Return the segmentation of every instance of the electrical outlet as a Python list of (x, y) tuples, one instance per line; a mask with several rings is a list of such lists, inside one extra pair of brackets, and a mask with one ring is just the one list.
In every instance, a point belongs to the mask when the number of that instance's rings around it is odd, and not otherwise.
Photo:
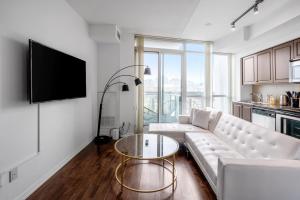
[(13, 167), (13, 169), (9, 171), (9, 182), (11, 182), (15, 180), (16, 178), (17, 180), (18, 175), (18, 171), (16, 166), (14, 169)]

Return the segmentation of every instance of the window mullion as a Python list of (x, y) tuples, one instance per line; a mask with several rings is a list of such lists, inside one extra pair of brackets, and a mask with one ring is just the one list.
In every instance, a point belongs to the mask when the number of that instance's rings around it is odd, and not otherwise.
[(182, 99), (181, 106), (182, 104), (182, 114), (187, 114), (186, 112), (187, 110), (186, 105), (187, 101), (186, 103), (187, 93), (187, 78), (186, 67), (187, 69), (186, 60), (186, 53), (183, 53), (182, 56), (182, 68), (181, 75), (182, 83), (181, 81), (182, 86), (180, 87), (182, 87), (181, 91)]

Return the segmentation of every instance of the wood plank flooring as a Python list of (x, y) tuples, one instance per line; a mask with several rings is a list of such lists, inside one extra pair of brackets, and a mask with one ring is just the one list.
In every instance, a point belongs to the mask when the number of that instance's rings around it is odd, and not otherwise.
[[(113, 147), (113, 143), (102, 145), (97, 147), (95, 144), (91, 143), (52, 177), (48, 180), (36, 191), (27, 199), (32, 200), (56, 200), (83, 199), (112, 200), (116, 199), (123, 200), (149, 200), (160, 199), (165, 200), (170, 199), (175, 200), (216, 200), (215, 195), (192, 157), (187, 158), (185, 154), (181, 151), (176, 154), (176, 161), (177, 177), (178, 181), (176, 191), (172, 194), (171, 187), (162, 191), (154, 193), (137, 193), (124, 189), (123, 193), (120, 193), (120, 187), (114, 177), (114, 172), (117, 165), (120, 161), (120, 157), (115, 151)], [(162, 185), (170, 180), (170, 175), (158, 166), (149, 164), (133, 165), (135, 163), (127, 165), (126, 172), (124, 179), (126, 184), (135, 187), (142, 187), (145, 189), (153, 189)]]

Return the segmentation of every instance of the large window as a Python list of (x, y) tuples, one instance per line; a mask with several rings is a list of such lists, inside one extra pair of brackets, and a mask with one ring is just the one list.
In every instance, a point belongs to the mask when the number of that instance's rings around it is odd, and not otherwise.
[(162, 79), (161, 83), (162, 87), (161, 94), (161, 109), (159, 115), (160, 122), (176, 122), (178, 116), (181, 112), (181, 90), (182, 86), (181, 83), (182, 55), (177, 53), (162, 53)]
[(144, 76), (144, 123), (146, 124), (158, 122), (159, 100), (159, 86), (158, 84), (159, 80), (158, 75), (159, 77), (159, 60), (158, 58), (159, 54), (155, 52), (145, 52), (144, 57), (144, 61), (146, 65), (151, 66), (151, 76)]
[(230, 107), (231, 98), (230, 97), (230, 55), (226, 54), (213, 54), (212, 71), (212, 105), (213, 107), (226, 113), (229, 113)]
[(148, 125), (147, 124), (155, 122), (176, 122), (178, 115), (182, 113), (182, 77), (181, 73), (182, 69), (182, 62), (183, 58), (181, 53), (160, 52), (146, 51), (144, 55), (144, 64), (151, 66), (151, 76), (145, 76), (144, 83), (144, 124)]
[(184, 114), (189, 114), (192, 108), (198, 108), (205, 107), (205, 85), (206, 87), (205, 80), (205, 58), (204, 53), (198, 52), (186, 52), (186, 98)]
[[(144, 47), (145, 47), (144, 64), (151, 66), (152, 76), (145, 76), (144, 85), (144, 125), (155, 122), (176, 122), (179, 114), (190, 114), (191, 108), (199, 108), (209, 106), (228, 112), (230, 101), (230, 81), (229, 77), (230, 73), (230, 59), (229, 55), (223, 54), (208, 54), (206, 52), (210, 52), (210, 45), (206, 43), (195, 42), (160, 40), (145, 38)], [(211, 76), (206, 75), (210, 70)], [(207, 58), (208, 55), (212, 57)]]

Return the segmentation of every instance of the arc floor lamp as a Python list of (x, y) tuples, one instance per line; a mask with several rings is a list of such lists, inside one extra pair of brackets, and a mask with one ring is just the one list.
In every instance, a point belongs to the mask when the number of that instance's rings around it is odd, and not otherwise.
[(142, 67), (142, 66), (145, 67), (144, 72), (145, 75), (151, 75), (151, 70), (149, 66), (145, 65), (129, 65), (118, 70), (111, 76), (105, 85), (104, 88), (100, 102), (99, 108), (98, 125), (97, 131), (97, 135), (94, 140), (95, 143), (98, 144), (105, 143), (110, 139), (109, 137), (104, 135), (100, 135), (101, 122), (102, 112), (103, 103), (104, 97), (109, 88), (115, 85), (123, 84), (122, 85), (122, 90), (120, 91), (124, 92), (129, 91), (129, 87), (127, 83), (126, 82), (118, 81), (115, 80), (121, 77), (130, 77), (134, 78), (135, 85), (137, 86), (141, 84), (142, 84), (142, 82), (138, 77), (128, 74), (120, 74), (120, 72), (124, 70), (129, 68)]

